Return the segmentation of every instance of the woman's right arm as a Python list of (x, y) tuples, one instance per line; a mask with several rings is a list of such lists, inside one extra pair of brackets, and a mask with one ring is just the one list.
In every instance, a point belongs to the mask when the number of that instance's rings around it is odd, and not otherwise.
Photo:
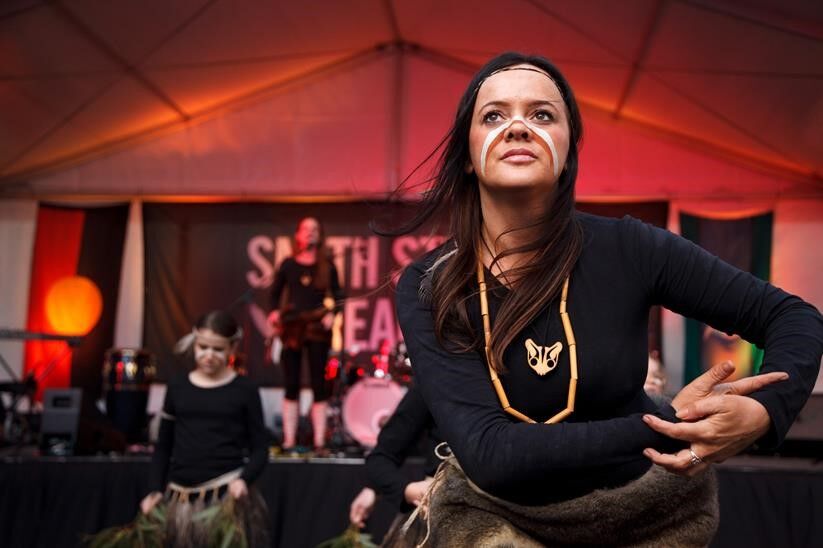
[[(654, 431), (645, 424), (640, 413), (608, 420), (579, 423), (562, 423), (550, 425), (515, 422), (504, 413), (491, 384), (485, 363), (477, 352), (451, 353), (440, 345), (435, 335), (431, 309), (417, 297), (422, 268), (419, 263), (409, 266), (398, 283), (397, 292), (398, 317), (415, 372), (416, 382), (438, 427), (466, 473), (482, 489), (492, 492), (518, 484), (527, 485), (537, 477), (543, 478), (554, 473), (563, 474), (570, 469), (625, 463), (640, 456), (644, 448), (649, 447), (668, 452), (681, 448), (683, 442), (676, 441)], [(673, 410), (668, 409), (672, 414), (660, 418), (674, 421)]]

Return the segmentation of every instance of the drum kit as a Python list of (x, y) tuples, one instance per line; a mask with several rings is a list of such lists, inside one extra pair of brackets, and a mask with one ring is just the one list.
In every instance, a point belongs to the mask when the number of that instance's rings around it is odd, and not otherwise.
[(362, 352), (352, 348), (338, 356), (332, 356), (329, 361), (326, 378), (334, 384), (330, 404), (332, 446), (339, 449), (349, 448), (353, 445), (368, 449), (376, 445), (379, 432), (395, 410), (411, 383), (411, 365), (404, 343), (400, 342), (392, 348), (388, 341), (383, 341), (376, 352)]
[[(361, 454), (376, 445), (380, 430), (395, 410), (411, 383), (412, 371), (405, 344), (401, 342), (393, 346), (387, 341), (382, 341), (376, 352), (364, 351), (354, 348), (330, 356), (326, 368), (326, 379), (332, 387), (329, 409), (330, 423), (329, 434), (332, 448), (340, 452)], [(107, 412), (116, 429), (124, 433), (129, 441), (138, 441), (146, 426), (146, 406), (150, 384), (157, 378), (156, 356), (144, 350), (112, 349), (106, 352), (102, 373)], [(243, 356), (238, 356), (232, 365), (240, 372), (243, 368)]]

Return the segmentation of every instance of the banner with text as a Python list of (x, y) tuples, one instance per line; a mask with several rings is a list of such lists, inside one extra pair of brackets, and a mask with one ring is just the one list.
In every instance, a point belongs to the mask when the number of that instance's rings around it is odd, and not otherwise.
[(262, 384), (280, 384), (279, 369), (271, 365), (265, 355), (265, 339), (269, 334), (266, 317), (270, 309), (270, 287), (280, 262), (291, 254), (293, 233), (299, 220), (307, 216), (317, 217), (324, 226), (327, 247), (333, 258), (346, 294), (343, 328), (344, 349), (357, 351), (375, 350), (384, 338), (393, 346), (400, 337), (394, 311), (394, 277), (411, 260), (442, 243), (442, 237), (425, 234), (392, 238), (380, 238), (369, 229), (369, 220), (407, 214), (409, 206), (382, 203), (288, 204), (237, 203), (233, 204), (180, 204), (150, 203), (144, 206), (146, 303), (144, 325), (144, 346), (158, 355), (161, 380), (166, 380), (177, 371), (190, 364), (181, 364), (172, 351), (175, 341), (190, 330), (194, 319), (212, 309), (228, 309), (242, 325), (246, 334), (241, 350), (249, 376)]
[[(182, 364), (172, 351), (175, 342), (190, 330), (194, 319), (212, 309), (228, 309), (242, 325), (246, 334), (241, 351), (247, 371), (253, 379), (265, 385), (280, 385), (280, 368), (273, 366), (265, 355), (265, 340), (270, 332), (265, 320), (270, 308), (270, 287), (280, 262), (291, 254), (292, 238), (296, 225), (302, 217), (313, 216), (320, 220), (325, 230), (326, 246), (332, 255), (347, 297), (344, 305), (343, 340), (346, 351), (375, 351), (384, 339), (392, 346), (401, 338), (394, 310), (394, 282), (401, 269), (415, 258), (441, 244), (444, 239), (426, 228), (416, 235), (388, 238), (377, 236), (369, 229), (369, 221), (376, 219), (396, 220), (408, 215), (413, 205), (360, 202), (309, 204), (234, 203), (192, 204), (144, 203), (146, 306), (144, 320), (144, 346), (158, 355), (160, 379), (165, 380), (192, 364)], [(581, 209), (612, 216), (630, 214), (656, 224), (665, 224), (666, 203), (636, 204), (580, 205)], [(652, 318), (653, 341), (659, 331), (658, 321)]]

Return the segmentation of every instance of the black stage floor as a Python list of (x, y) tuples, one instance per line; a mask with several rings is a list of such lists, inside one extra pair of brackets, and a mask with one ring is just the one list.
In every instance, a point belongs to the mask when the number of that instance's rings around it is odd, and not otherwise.
[[(82, 535), (134, 519), (140, 498), (146, 493), (149, 463), (148, 457), (92, 457), (60, 458), (0, 457), (0, 547), (79, 547)], [(721, 525), (712, 547), (802, 547), (823, 546), (823, 460), (762, 457), (739, 457), (717, 466), (720, 489)], [(362, 459), (276, 459), (268, 465), (258, 485), (269, 507), (274, 545), (284, 547), (312, 547), (321, 541), (337, 535), (346, 529), (349, 503), (363, 485), (365, 477)], [(378, 505), (369, 527), (376, 538), (381, 539), (394, 515), (391, 508)], [(422, 470), (420, 461), (413, 460), (404, 468), (412, 479)]]

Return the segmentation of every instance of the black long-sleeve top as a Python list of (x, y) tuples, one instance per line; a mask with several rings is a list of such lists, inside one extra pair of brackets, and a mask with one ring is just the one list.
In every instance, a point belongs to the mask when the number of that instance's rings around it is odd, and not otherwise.
[[(441, 247), (413, 264), (404, 272), (397, 289), (398, 315), (420, 390), (443, 435), (469, 477), (482, 488), (505, 499), (532, 505), (576, 497), (598, 488), (619, 486), (640, 476), (651, 465), (641, 452), (648, 446), (667, 452), (683, 446), (648, 428), (640, 417), (649, 412), (673, 420), (671, 406), (657, 407), (642, 391), (647, 367), (647, 324), (649, 307), (656, 303), (730, 333), (736, 333), (766, 350), (761, 372), (787, 371), (791, 378), (750, 395), (766, 407), (772, 426), (759, 444), (773, 447), (779, 444), (813, 388), (823, 350), (823, 320), (814, 306), (729, 265), (682, 238), (628, 217), (618, 220), (577, 213), (584, 231), (584, 249), (570, 277), (568, 308), (577, 345), (579, 379), (574, 413), (559, 425), (525, 424), (504, 413), (492, 386), (482, 352), (451, 353), (438, 343), (434, 330), (431, 307), (418, 293), (424, 273), (444, 251)], [(541, 422), (565, 407), (570, 377), (568, 348), (558, 311), (559, 302), (555, 299), (513, 342), (503, 355), (508, 372), (501, 378), (512, 406)], [(541, 378), (527, 366), (524, 342), (529, 337), (545, 347), (559, 340), (565, 345), (555, 370)], [(506, 289), (487, 271), (492, 331), (495, 314)], [(468, 306), (472, 325), (482, 334), (478, 297), (472, 297)]]
[(412, 506), (405, 502), (404, 491), (409, 482), (402, 471), (402, 465), (417, 445), (421, 438), (425, 439), (424, 471), (427, 476), (433, 476), (439, 464), (439, 459), (435, 456), (434, 449), (441, 441), (433, 419), (420, 393), (415, 387), (411, 387), (400, 402), (395, 411), (380, 431), (376, 446), (366, 459), (368, 486), (375, 490), (383, 499), (402, 511), (409, 510)]
[[(303, 312), (322, 308), (324, 299), (327, 295), (327, 289), (315, 287), (314, 281), (317, 274), (317, 264), (307, 265), (299, 263), (291, 256), (283, 260), (276, 274), (271, 290), (271, 306), (273, 311), (281, 307), (281, 298), (284, 290), (288, 291), (288, 299), (287, 308), (291, 311)], [(333, 262), (328, 259), (321, 259), (328, 261), (329, 275), (329, 285), (328, 290), (336, 303), (335, 311), (340, 311), (342, 307), (341, 303), (345, 295), (340, 286), (337, 270)]]
[(246, 377), (237, 376), (225, 385), (207, 388), (194, 386), (187, 375), (168, 383), (159, 435), (152, 460), (151, 491), (163, 491), (167, 480), (191, 487), (242, 467), (241, 478), (250, 484), (260, 475), (267, 461), (267, 438), (263, 420), (261, 400), (256, 385)]

